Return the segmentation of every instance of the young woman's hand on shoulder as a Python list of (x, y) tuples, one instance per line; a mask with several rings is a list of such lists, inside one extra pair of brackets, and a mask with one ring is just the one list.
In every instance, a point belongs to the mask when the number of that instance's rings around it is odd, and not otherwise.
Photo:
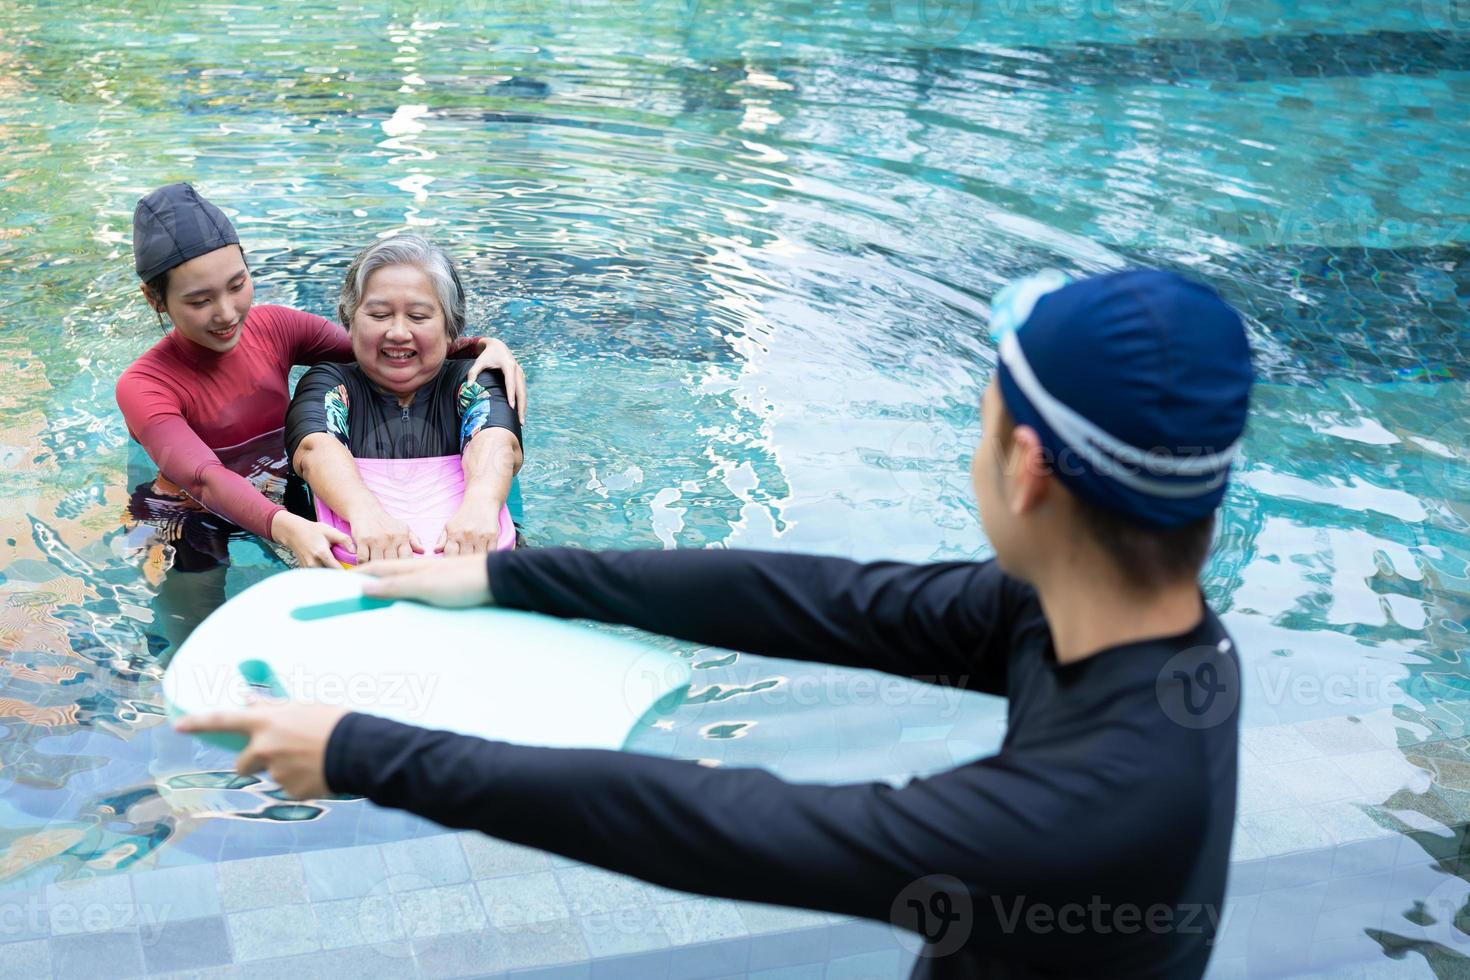
[(471, 380), (478, 378), (481, 372), (487, 370), (499, 370), (502, 374), (506, 390), (507, 401), (512, 409), (516, 410), (520, 423), (524, 426), (526, 406), (526, 386), (525, 375), (518, 362), (507, 346), (497, 338), (483, 338), (480, 352), (472, 366), (468, 376)]

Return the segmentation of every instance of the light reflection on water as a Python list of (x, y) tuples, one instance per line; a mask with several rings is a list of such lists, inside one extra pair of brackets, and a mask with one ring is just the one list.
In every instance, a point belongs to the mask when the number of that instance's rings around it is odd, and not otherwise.
[[(964, 470), (977, 434), (977, 394), (995, 356), (980, 326), (998, 284), (1045, 263), (1085, 273), (1143, 261), (1189, 269), (1213, 282), (1247, 313), (1262, 375), (1254, 419), (1205, 584), (1247, 657), (1247, 726), (1379, 714), (1430, 783), (1385, 799), (1374, 819), (1415, 836), (1414, 812), (1437, 827), (1463, 827), (1470, 492), (1465, 180), (1455, 178), (1470, 136), (1443, 115), (1470, 98), (1466, 56), (1406, 35), (1425, 29), (1399, 8), (1238, 2), (1219, 20), (1207, 4), (1166, 17), (997, 18), (983, 6), (648, 3), (507, 4), (428, 16), (312, 3), (204, 5), (189, 14), (112, 4), (52, 6), (44, 19), (0, 2), (0, 253), (0, 461), (5, 481), (0, 603), (0, 881), (43, 881), (157, 860), (205, 860), (421, 834), (421, 823), (346, 800), (298, 807), (230, 774), (225, 754), (174, 737), (162, 727), (157, 682), (165, 658), (203, 612), (279, 567), (257, 542), (232, 542), (228, 570), (182, 575), (163, 534), (121, 520), (128, 492), (151, 474), (111, 402), (113, 379), (157, 334), (131, 274), (128, 221), (137, 196), (164, 181), (191, 179), (236, 218), (264, 301), (328, 312), (349, 257), (374, 235), (411, 227), (448, 244), (470, 273), (471, 321), (513, 345), (533, 375), (524, 487), (532, 542), (597, 547), (745, 545), (919, 560), (983, 555)], [(692, 701), (637, 741), (640, 748), (811, 779), (892, 777), (931, 770), (994, 747), (1000, 716), (993, 703), (751, 657), (676, 647), (700, 668)], [(1260, 36), (1326, 30), (1345, 59), (1359, 49), (1400, 68), (1361, 75), (1314, 62), (1323, 42), (1303, 41), (1277, 60)], [(1296, 679), (1346, 679), (1345, 698), (1301, 694)], [(1265, 74), (1232, 76), (1232, 56)]]

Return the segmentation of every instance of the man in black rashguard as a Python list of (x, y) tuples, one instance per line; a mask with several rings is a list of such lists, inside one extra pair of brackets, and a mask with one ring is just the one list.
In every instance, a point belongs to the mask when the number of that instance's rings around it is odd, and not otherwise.
[(1009, 698), (1008, 734), (996, 755), (905, 785), (794, 785), (758, 769), (730, 770), (626, 753), (517, 746), (421, 729), (325, 706), (274, 704), (181, 722), (181, 731), (239, 730), (251, 735), (239, 771), (267, 769), (293, 795), (345, 792), (685, 890), (889, 920), (926, 938), (915, 976), (1201, 976), (1221, 914), (1235, 802), (1239, 667), (1231, 641), (1198, 590), (1197, 579), (1245, 416), (1252, 371), (1241, 322), (1210, 290), (1167, 274), (1139, 270), (1067, 284), (1058, 273), (1030, 278), (995, 297), (993, 318), (1002, 358), (982, 404), (983, 436), (971, 470), (983, 520), (998, 557), (992, 562), (918, 565), (725, 550), (605, 553), (552, 549), (432, 563), (386, 562), (369, 593), (456, 605), (490, 602), (557, 615), (618, 622), (721, 647), (933, 677)]

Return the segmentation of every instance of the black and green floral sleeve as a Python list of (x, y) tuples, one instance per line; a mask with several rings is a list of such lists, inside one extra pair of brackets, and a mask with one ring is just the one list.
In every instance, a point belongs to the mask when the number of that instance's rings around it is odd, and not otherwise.
[(456, 406), (460, 422), (460, 451), (462, 452), (474, 435), (486, 428), (497, 427), (507, 429), (520, 439), (521, 430), (517, 413), (510, 408), (500, 371), (485, 371), (476, 379), (466, 379), (458, 388)]
[(351, 399), (341, 365), (321, 364), (310, 369), (299, 382), (288, 410), (285, 429), (285, 441), (288, 458), (294, 457), (297, 448), (308, 435), (320, 432), (329, 432), (350, 450), (350, 417)]

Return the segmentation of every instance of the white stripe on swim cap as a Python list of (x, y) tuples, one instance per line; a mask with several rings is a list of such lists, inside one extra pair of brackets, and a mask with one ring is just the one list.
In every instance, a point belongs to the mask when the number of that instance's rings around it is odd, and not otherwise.
[(1011, 283), (996, 293), (991, 302), (990, 327), (992, 339), (999, 341), (1003, 336), (1020, 328), (1029, 318), (1035, 306), (1043, 297), (1068, 285), (1071, 280), (1065, 273), (1052, 267)]
[[(1006, 333), (1000, 342), (1000, 357), (1023, 394), (1042, 418), (1064, 442), (1104, 476), (1115, 480), (1136, 491), (1154, 496), (1179, 499), (1201, 496), (1223, 485), (1240, 444), (1239, 438), (1221, 452), (1208, 455), (1180, 457), (1169, 454), (1141, 450), (1114, 437), (1047, 392), (1032, 370), (1020, 345), (1017, 332)], [(1131, 465), (1161, 476), (1192, 478), (1189, 483), (1163, 482), (1124, 469), (1120, 464)]]

